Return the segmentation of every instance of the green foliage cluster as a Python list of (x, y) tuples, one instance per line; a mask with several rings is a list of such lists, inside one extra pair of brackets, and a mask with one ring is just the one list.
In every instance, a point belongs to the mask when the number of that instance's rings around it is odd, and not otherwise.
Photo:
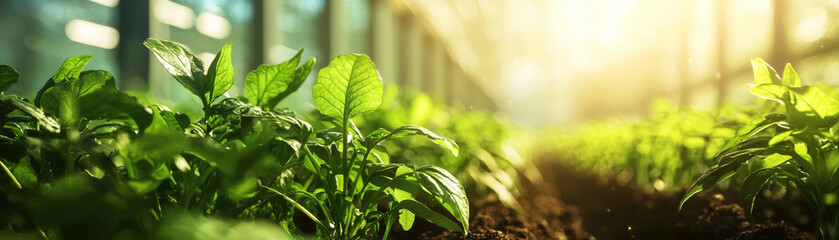
[(836, 239), (839, 235), (839, 152), (837, 145), (839, 138), (837, 120), (839, 120), (839, 93), (834, 89), (823, 84), (812, 86), (802, 85), (801, 80), (791, 65), (787, 64), (781, 76), (763, 60), (755, 58), (752, 63), (756, 85), (750, 88), (751, 93), (761, 98), (777, 103), (776, 110), (766, 115), (755, 117), (753, 121), (739, 130), (736, 136), (730, 140), (714, 158), (715, 165), (702, 174), (689, 189), (683, 198), (680, 206), (692, 196), (701, 191), (709, 189), (718, 183), (734, 175), (745, 176), (739, 188), (741, 200), (749, 221), (753, 223), (751, 214), (755, 197), (765, 186), (770, 185), (783, 187), (796, 186), (815, 210), (818, 229), (817, 234), (820, 239)]
[[(293, 217), (295, 213), (305, 215), (315, 226), (316, 237), (334, 239), (386, 238), (396, 220), (407, 230), (418, 216), (449, 230), (465, 233), (468, 228), (469, 204), (462, 186), (455, 176), (438, 166), (388, 162), (393, 156), (381, 145), (399, 137), (420, 136), (430, 140), (457, 157), (461, 148), (454, 142), (416, 124), (361, 132), (353, 120), (375, 111), (382, 102), (383, 86), (377, 70), (368, 56), (356, 54), (340, 55), (319, 71), (312, 93), (317, 109), (336, 124), (333, 128), (317, 129), (288, 110), (274, 108), (278, 103), (301, 86), (314, 67), (315, 58), (301, 64), (302, 49), (291, 59), (278, 65), (263, 65), (247, 74), (245, 97), (229, 98), (225, 94), (235, 80), (230, 58), (232, 44), (225, 45), (208, 66), (179, 43), (148, 38), (143, 44), (152, 51), (167, 71), (188, 91), (201, 100), (204, 114), (201, 119), (192, 119), (161, 105), (146, 106), (117, 89), (113, 76), (105, 71), (83, 69), (92, 56), (81, 56), (68, 58), (32, 100), (18, 96), (0, 94), (0, 192), (0, 236), (33, 237), (52, 239), (280, 239), (297, 238), (303, 234)], [(20, 79), (20, 74), (8, 65), (0, 65), (0, 92)]]
[(722, 149), (727, 140), (735, 136), (737, 129), (748, 122), (755, 109), (740, 109), (729, 106), (711, 110), (703, 110), (681, 109), (664, 100), (657, 100), (652, 106), (648, 118), (643, 120), (619, 119), (612, 119), (585, 124), (567, 132), (549, 134), (547, 141), (553, 141), (552, 145), (578, 170), (597, 173), (606, 176), (615, 176), (620, 184), (632, 184), (661, 191), (686, 187), (704, 170), (713, 165), (713, 156)]
[(541, 182), (541, 175), (531, 162), (528, 149), (532, 146), (530, 132), (495, 114), (479, 110), (470, 110), (463, 107), (450, 107), (421, 92), (391, 88), (385, 95), (382, 108), (359, 121), (360, 125), (392, 129), (405, 124), (423, 125), (460, 143), (460, 155), (454, 156), (434, 148), (417, 139), (387, 143), (387, 149), (392, 155), (390, 162), (414, 163), (438, 166), (449, 171), (457, 178), (461, 180), (467, 192), (481, 201), (492, 192), (503, 203), (515, 209), (521, 209), (516, 198), (521, 193), (520, 174), (532, 182)]

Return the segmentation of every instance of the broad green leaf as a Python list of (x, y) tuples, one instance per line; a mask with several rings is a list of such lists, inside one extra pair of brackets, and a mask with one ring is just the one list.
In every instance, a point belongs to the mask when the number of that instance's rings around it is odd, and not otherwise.
[(733, 175), (743, 163), (753, 157), (756, 152), (749, 154), (740, 154), (726, 161), (715, 166), (703, 173), (691, 186), (681, 200), (679, 204), (679, 209), (681, 209), (686, 201), (691, 197), (699, 192), (712, 188), (715, 185)]
[(167, 131), (183, 132), (186, 127), (190, 124), (190, 120), (185, 114), (174, 112), (165, 106), (159, 105), (155, 105), (153, 108), (153, 119), (149, 127), (145, 131), (145, 133), (157, 133)]
[(417, 135), (425, 136), (433, 142), (443, 147), (451, 152), (456, 158), (459, 153), (459, 147), (453, 140), (442, 137), (431, 131), (423, 127), (415, 125), (409, 124), (408, 125), (404, 125), (396, 129), (391, 132), (384, 129), (378, 129), (368, 135), (365, 140), (367, 147), (372, 147), (385, 140), (392, 138)]
[(801, 87), (801, 81), (796, 71), (795, 71), (790, 63), (787, 63), (784, 70), (782, 80), (783, 84), (792, 87)]
[(204, 96), (208, 103), (210, 103), (217, 98), (225, 93), (233, 84), (233, 80), (234, 72), (231, 60), (231, 54), (232, 42), (225, 45), (215, 57), (208, 69), (204, 85), (207, 91)]
[(31, 165), (29, 157), (24, 157), (11, 169), (12, 173), (22, 186), (26, 188), (31, 188), (36, 187), (38, 183), (37, 180), (37, 174)]
[(26, 101), (23, 99), (12, 96), (0, 95), (0, 106), (16, 109), (34, 118), (38, 123), (40, 127), (48, 132), (56, 133), (60, 131), (60, 126), (56, 120), (46, 115), (43, 110)]
[(807, 127), (816, 128), (829, 127), (835, 124), (836, 118), (839, 113), (839, 100), (832, 97), (816, 87), (806, 86), (798, 88), (790, 88), (790, 93), (794, 96), (790, 103), (786, 104), (788, 114), (790, 123), (800, 129), (803, 129)]
[(788, 155), (784, 155), (775, 153), (757, 161), (754, 161), (758, 164), (757, 165), (752, 167), (752, 172), (753, 172), (758, 169), (773, 168), (782, 164), (792, 159), (792, 157)]
[(373, 163), (374, 162), (381, 164), (386, 164), (390, 163), (390, 158), (389, 154), (385, 148), (381, 146), (375, 146), (371, 152), (371, 156), (372, 154), (374, 159)]
[[(47, 113), (57, 116), (63, 125), (72, 126), (77, 126), (81, 117), (81, 113), (78, 107), (78, 99), (81, 97), (101, 89), (107, 84), (115, 86), (115, 81), (112, 75), (105, 71), (84, 71), (78, 76), (67, 79), (46, 90), (42, 96), (41, 105)], [(98, 102), (98, 104), (105, 103), (104, 101)]]
[(36, 107), (40, 107), (42, 106), (41, 101), (43, 95), (46, 91), (56, 85), (55, 84), (55, 83), (51, 77), (42, 87), (36, 94), (36, 96), (33, 102)]
[(331, 61), (328, 66), (320, 70), (313, 88), (313, 97), (316, 107), (322, 114), (346, 120), (372, 112), (382, 104), (383, 88), (382, 80), (376, 68), (368, 56), (360, 54), (345, 54), (339, 56)]
[(803, 160), (803, 162), (799, 162), (799, 164), (804, 170), (808, 172), (813, 172), (810, 170), (814, 170), (814, 168), (813, 157), (809, 154), (807, 146), (805, 143), (795, 143), (793, 149), (796, 154)]
[(104, 118), (121, 119), (134, 123), (141, 131), (151, 123), (151, 113), (134, 98), (124, 94), (117, 89), (112, 75), (105, 71), (83, 71), (78, 79), (69, 79), (46, 90), (42, 97), (42, 106), (45, 112), (58, 116), (60, 122), (66, 127), (77, 127), (82, 117), (92, 120)]
[(783, 141), (789, 139), (793, 131), (791, 130), (790, 130), (778, 134), (771, 139), (768, 143), (769, 146), (771, 146)]
[[(467, 232), (469, 228), (469, 203), (464, 190), (459, 181), (447, 171), (441, 168), (433, 166), (427, 166), (415, 170), (415, 174), (421, 187), (428, 193), (434, 197), (445, 208), (461, 223), (462, 227), (461, 232)], [(416, 214), (421, 216), (421, 214), (414, 212)]]
[[(754, 136), (775, 125), (782, 121), (786, 120), (786, 115), (780, 114), (770, 114), (766, 116), (765, 115), (764, 120), (757, 120), (752, 122), (741, 128), (738, 132), (736, 137), (729, 140), (723, 148), (724, 149), (729, 149), (738, 145), (750, 139)], [(724, 151), (717, 155), (719, 156), (726, 151)]]
[(47, 89), (41, 99), (41, 105), (44, 110), (44, 112), (55, 116), (61, 124), (62, 127), (68, 127), (77, 128), (80, 118), (80, 114), (77, 105), (76, 98), (71, 91), (68, 81), (52, 88)]
[[(316, 62), (316, 58), (310, 58), (307, 62), (300, 66), (295, 72), (295, 76), (294, 81), (289, 84), (288, 88), (277, 97), (277, 102), (278, 102), (285, 98), (289, 95), (297, 90), (305, 81), (311, 72)], [(301, 52), (303, 51), (301, 48)]]
[(762, 84), (750, 88), (749, 91), (753, 94), (759, 97), (772, 100), (779, 101), (788, 101), (789, 99), (788, 92), (788, 88), (784, 86), (772, 84)]
[(80, 55), (82, 56), (71, 57), (65, 60), (51, 79), (56, 83), (54, 84), (59, 84), (68, 79), (74, 79), (78, 78), (86, 64), (87, 64), (92, 57), (91, 55)]
[(751, 61), (752, 66), (756, 85), (767, 84), (774, 84), (781, 85), (781, 80), (776, 71), (770, 66), (761, 58), (752, 58)]
[(405, 229), (406, 231), (411, 229), (415, 220), (415, 214), (412, 212), (406, 209), (401, 209), (403, 210), (398, 210), (400, 211), (399, 218), (398, 220), (404, 231)]
[(148, 49), (152, 51), (165, 69), (180, 83), (190, 92), (200, 97), (205, 104), (209, 101), (205, 97), (206, 90), (204, 78), (204, 63), (195, 55), (190, 52), (184, 47), (177, 43), (169, 41), (150, 38), (143, 43)]
[(245, 93), (248, 99), (255, 105), (264, 109), (271, 109), (281, 100), (279, 97), (281, 93), (285, 92), (296, 79), (296, 69), (303, 51), (301, 49), (296, 55), (289, 60), (277, 65), (261, 65), (247, 74), (245, 86)]
[(755, 171), (748, 175), (743, 181), (740, 188), (740, 195), (746, 217), (750, 224), (750, 225), (754, 225), (754, 220), (752, 214), (754, 200), (756, 196), (771, 177), (781, 170), (776, 168), (763, 168)]
[(12, 85), (18, 82), (20, 74), (12, 67), (8, 65), (0, 65), (0, 93), (5, 92)]
[(462, 228), (455, 222), (451, 220), (445, 216), (432, 210), (426, 206), (416, 200), (408, 199), (397, 204), (395, 208), (390, 211), (399, 210), (407, 210), (428, 221), (429, 222), (444, 228), (451, 231), (458, 232), (466, 233), (465, 229), (469, 228)]
[[(411, 200), (416, 199), (419, 191), (419, 186), (415, 178), (409, 178), (397, 182), (396, 184), (393, 184), (393, 190), (392, 194), (394, 199), (397, 202), (401, 202), (407, 200)], [(400, 210), (399, 221), (402, 226), (404, 230), (409, 230), (412, 226), (414, 222), (414, 214), (407, 210)], [(409, 174), (413, 172), (410, 168), (406, 167), (398, 167), (395, 177), (405, 174)]]
[[(81, 112), (81, 116), (91, 120), (106, 118), (116, 120), (129, 120), (135, 124), (137, 129), (142, 132), (151, 124), (152, 118), (152, 114), (149, 109), (138, 102), (136, 98), (125, 94), (121, 92), (114, 87), (107, 87), (100, 90), (83, 96), (79, 98), (79, 108)], [(106, 101), (109, 104), (101, 104)]]

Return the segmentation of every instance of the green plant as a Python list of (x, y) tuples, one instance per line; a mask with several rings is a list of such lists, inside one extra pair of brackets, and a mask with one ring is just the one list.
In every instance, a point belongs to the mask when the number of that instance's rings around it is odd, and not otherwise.
[[(385, 238), (397, 215), (404, 229), (410, 229), (415, 214), (450, 230), (465, 232), (468, 227), (468, 202), (458, 181), (444, 170), (434, 167), (415, 167), (408, 165), (388, 164), (380, 160), (376, 162), (370, 157), (379, 143), (388, 139), (409, 135), (423, 135), (457, 153), (458, 146), (452, 141), (441, 137), (419, 126), (405, 126), (390, 132), (383, 129), (373, 132), (365, 139), (359, 131), (351, 132), (352, 123), (351, 119), (374, 111), (381, 103), (383, 85), (375, 67), (367, 56), (355, 54), (347, 54), (338, 57), (320, 71), (312, 93), (318, 111), (339, 120), (341, 128), (324, 130), (317, 133), (318, 141), (306, 142), (312, 131), (308, 124), (295, 124), (296, 129), (306, 129), (298, 132), (296, 142), (286, 142), (286, 150), (303, 151), (308, 162), (302, 163), (291, 161), (284, 164), (289, 167), (301, 164), (314, 174), (303, 184), (290, 186), (284, 185), (273, 186), (260, 183), (260, 187), (276, 194), (312, 219), (318, 227), (319, 235), (346, 239), (373, 236), (379, 232), (379, 221), (385, 224)], [(310, 60), (300, 68), (296, 68), (302, 51), (291, 60), (276, 66), (261, 66), (249, 74), (246, 83), (246, 96), (256, 104), (256, 108), (243, 103), (236, 103), (234, 109), (245, 109), (252, 113), (260, 112), (259, 107), (269, 109), (300, 86), (314, 64), (314, 60)], [(192, 92), (203, 99), (207, 113), (219, 105), (224, 108), (223, 102), (216, 105), (210, 104), (217, 95), (211, 92), (227, 89), (217, 89), (218, 83), (207, 82), (202, 86), (198, 77), (184, 77), (183, 72), (192, 72), (194, 76), (201, 76), (201, 65), (192, 60), (192, 65), (179, 63), (184, 59), (197, 59), (187, 51), (179, 49), (179, 44), (150, 39), (146, 43), (176, 79)], [(443, 205), (462, 224), (459, 225), (417, 201), (422, 195)], [(216, 130), (223, 129), (221, 136), (227, 136), (227, 129), (215, 125), (211, 114), (209, 118), (208, 127), (202, 131), (212, 136), (219, 136)], [(230, 67), (215, 64), (230, 45), (226, 45), (208, 71), (207, 80), (214, 66), (222, 66), (217, 72), (226, 73)], [(383, 198), (388, 204), (388, 210), (380, 213), (376, 207)], [(318, 216), (298, 201), (315, 208)], [(168, 66), (178, 66), (185, 69), (173, 69)], [(221, 80), (229, 88), (225, 78), (216, 78)], [(376, 154), (387, 154), (381, 151)], [(318, 184), (311, 183), (316, 179)]]
[(580, 171), (591, 172), (605, 176), (614, 176), (619, 184), (632, 184), (661, 191), (689, 186), (695, 178), (699, 176), (697, 172), (713, 165), (713, 156), (722, 149), (728, 139), (735, 135), (736, 129), (746, 124), (753, 114), (754, 109), (742, 109), (727, 105), (717, 109), (703, 110), (680, 108), (665, 100), (657, 100), (652, 104), (649, 115), (643, 119), (618, 118), (588, 123), (577, 127), (572, 131), (550, 132), (545, 135), (573, 167)]
[[(0, 224), (13, 233), (36, 233), (47, 239), (76, 238), (97, 239), (130, 238), (198, 238), (181, 231), (192, 226), (236, 226), (237, 231), (211, 233), (223, 238), (253, 228), (252, 237), (283, 237), (303, 235), (292, 220), (295, 210), (304, 213), (316, 223), (319, 237), (351, 239), (385, 236), (397, 218), (405, 229), (410, 228), (415, 215), (452, 230), (464, 232), (468, 229), (468, 203), (459, 182), (446, 171), (433, 166), (418, 167), (406, 164), (388, 164), (388, 153), (378, 144), (389, 139), (411, 135), (423, 135), (457, 154), (458, 148), (454, 142), (417, 126), (404, 126), (391, 131), (380, 129), (362, 137), (349, 119), (377, 109), (383, 87), (373, 64), (365, 55), (342, 55), (321, 71), (314, 94), (317, 107), (343, 124), (343, 128), (327, 129), (316, 133), (310, 124), (298, 118), (290, 110), (273, 108), (302, 84), (316, 62), (313, 58), (299, 66), (302, 50), (290, 60), (275, 66), (261, 66), (247, 75), (245, 98), (222, 98), (233, 83), (231, 44), (225, 45), (206, 70), (204, 63), (178, 43), (149, 38), (145, 43), (171, 75), (202, 102), (203, 118), (195, 120), (161, 105), (146, 106), (116, 88), (114, 78), (105, 71), (83, 71), (91, 56), (69, 57), (31, 102), (25, 98), (0, 93), (0, 181), (9, 184), (0, 185)], [(245, 220), (267, 219), (278, 223), (281, 230), (256, 224), (243, 224), (191, 217), (198, 214)], [(19, 80), (19, 73), (9, 66), (0, 64), (0, 92)], [(421, 199), (438, 203), (455, 217), (456, 221), (432, 210)], [(340, 94), (343, 98), (327, 99)]]
[(516, 198), (521, 193), (520, 178), (527, 178), (530, 182), (537, 183), (542, 179), (539, 172), (529, 160), (528, 151), (530, 133), (509, 121), (493, 113), (479, 110), (467, 110), (463, 107), (446, 105), (421, 92), (391, 88), (386, 93), (381, 108), (356, 122), (361, 129), (396, 128), (405, 124), (421, 125), (450, 138), (459, 143), (460, 153), (456, 156), (434, 148), (419, 139), (407, 139), (403, 141), (391, 142), (384, 145), (392, 155), (390, 162), (429, 164), (440, 167), (450, 172), (462, 182), (467, 193), (477, 199), (488, 199), (490, 194), (495, 194), (501, 202), (509, 207), (521, 210)]
[(755, 57), (752, 61), (756, 86), (751, 87), (750, 92), (756, 96), (780, 103), (781, 113), (772, 113), (742, 128), (715, 157), (716, 165), (705, 171), (688, 190), (680, 203), (680, 207), (693, 195), (709, 188), (731, 176), (739, 173), (747, 175), (740, 186), (740, 196), (749, 222), (753, 224), (752, 212), (755, 196), (769, 183), (775, 183), (788, 188), (792, 182), (799, 190), (817, 212), (817, 233), (820, 239), (834, 239), (839, 236), (836, 229), (839, 222), (839, 195), (839, 150), (837, 150), (837, 119), (839, 119), (839, 94), (833, 89), (821, 84), (814, 86), (802, 86), (800, 78), (790, 64), (786, 65), (782, 77), (761, 59)]
[[(307, 191), (301, 188), (292, 192), (296, 195), (306, 196), (305, 202), (316, 206), (323, 218), (317, 218), (312, 214), (306, 214), (318, 224), (320, 233), (335, 238), (372, 238), (380, 229), (380, 222), (384, 224), (384, 238), (386, 238), (392, 224), (397, 218), (405, 230), (411, 228), (415, 215), (450, 230), (464, 232), (468, 229), (468, 202), (460, 183), (447, 171), (433, 166), (417, 167), (405, 164), (387, 163), (386, 151), (376, 146), (387, 139), (413, 135), (425, 136), (457, 155), (459, 147), (453, 141), (443, 138), (424, 128), (413, 125), (402, 126), (391, 131), (380, 128), (364, 136), (350, 119), (367, 114), (378, 108), (382, 100), (383, 85), (375, 67), (367, 56), (347, 53), (336, 58), (320, 71), (313, 89), (313, 96), (317, 109), (326, 116), (333, 117), (339, 127), (324, 130), (317, 134), (318, 140), (302, 147), (309, 161), (305, 164), (323, 184), (318, 188)], [(461, 223), (459, 224), (430, 209), (418, 201), (420, 197), (439, 203)], [(384, 199), (387, 211), (378, 211), (377, 205)]]

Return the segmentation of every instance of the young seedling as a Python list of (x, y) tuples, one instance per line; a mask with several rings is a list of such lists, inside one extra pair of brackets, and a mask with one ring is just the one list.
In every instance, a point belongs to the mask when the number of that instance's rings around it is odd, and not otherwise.
[(755, 197), (767, 183), (775, 182), (787, 187), (790, 182), (795, 184), (817, 213), (817, 234), (820, 239), (834, 239), (838, 237), (839, 209), (839, 157), (837, 127), (839, 116), (839, 94), (834, 90), (824, 85), (802, 86), (800, 78), (791, 65), (787, 64), (781, 78), (763, 59), (755, 58), (752, 62), (756, 85), (749, 90), (756, 96), (779, 103), (783, 109), (782, 113), (773, 113), (751, 123), (740, 130), (737, 136), (729, 141), (724, 148), (715, 158), (717, 164), (708, 170), (690, 187), (680, 203), (680, 208), (692, 196), (701, 191), (706, 190), (735, 174), (747, 174), (740, 187), (740, 196), (749, 222), (753, 225), (752, 210)]

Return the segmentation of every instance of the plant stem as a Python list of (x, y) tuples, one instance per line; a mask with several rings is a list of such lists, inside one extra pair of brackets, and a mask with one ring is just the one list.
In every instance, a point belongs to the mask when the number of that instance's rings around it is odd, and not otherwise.
[(22, 185), (20, 183), (16, 178), (11, 172), (7, 166), (0, 160), (0, 168), (1, 166), (6, 174), (7, 174), (18, 189), (22, 189)]

